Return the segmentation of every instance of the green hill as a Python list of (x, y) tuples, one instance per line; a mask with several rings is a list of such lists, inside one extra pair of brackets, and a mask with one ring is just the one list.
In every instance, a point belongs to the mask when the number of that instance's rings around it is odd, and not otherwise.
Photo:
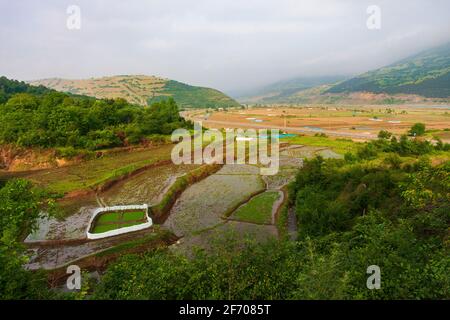
[(162, 139), (160, 135), (169, 135), (177, 128), (191, 128), (191, 124), (183, 119), (179, 114), (178, 106), (172, 97), (152, 104), (147, 108), (128, 103), (125, 99), (99, 99), (78, 94), (60, 92), (40, 86), (36, 87), (25, 83), (0, 77), (0, 150), (3, 145), (12, 145), (25, 148), (57, 148), (61, 156), (66, 157), (78, 155), (81, 151), (91, 151), (119, 147), (123, 147), (141, 143), (146, 144), (153, 139), (158, 142)]
[(199, 107), (203, 108), (226, 107), (235, 107), (240, 106), (240, 104), (220, 91), (214, 89), (202, 87), (193, 86), (172, 80), (168, 80), (165, 84), (162, 91), (163, 95), (160, 95), (146, 99), (148, 104), (158, 101), (165, 97), (166, 95), (171, 96), (177, 101), (180, 107), (189, 108)]
[(374, 93), (399, 94), (415, 94), (430, 98), (445, 98), (450, 97), (450, 43), (439, 47), (431, 49), (405, 59), (383, 68), (368, 72), (359, 76), (342, 82), (329, 88), (325, 93), (373, 92)]
[(205, 108), (234, 107), (239, 106), (239, 103), (218, 90), (203, 87), (193, 86), (175, 81), (152, 76), (138, 75), (121, 75), (119, 76), (74, 80), (54, 78), (34, 81), (29, 82), (34, 85), (40, 85), (60, 91), (100, 98), (123, 98), (131, 103), (143, 105), (147, 105), (171, 97), (174, 99), (181, 108)]
[(43, 86), (30, 86), (24, 82), (15, 80), (11, 80), (1, 75), (0, 80), (0, 104), (7, 102), (9, 98), (15, 94), (20, 93), (26, 93), (39, 95), (54, 91)]

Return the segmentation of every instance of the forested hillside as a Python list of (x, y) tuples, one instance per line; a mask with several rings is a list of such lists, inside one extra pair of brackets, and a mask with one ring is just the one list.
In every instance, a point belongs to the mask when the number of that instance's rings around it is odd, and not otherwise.
[(178, 107), (174, 100), (170, 98), (153, 104), (148, 108), (130, 104), (124, 99), (99, 99), (62, 93), (42, 87), (35, 87), (24, 83), (1, 78), (1, 97), (4, 102), (0, 104), (0, 144), (13, 144), (23, 147), (41, 147), (46, 148), (55, 147), (69, 153), (77, 149), (95, 150), (128, 145), (141, 142), (149, 136), (157, 134), (170, 134), (174, 129), (190, 125), (179, 116)]
[(389, 66), (373, 71), (368, 72), (362, 75), (340, 83), (327, 90), (326, 93), (336, 93), (364, 91), (378, 93), (399, 94), (397, 93), (410, 94), (415, 94), (427, 97), (446, 98), (450, 97), (450, 43), (446, 45), (432, 49), (402, 60)]
[(36, 95), (40, 95), (44, 93), (47, 93), (55, 91), (42, 86), (31, 86), (23, 82), (18, 81), (14, 80), (10, 80), (3, 76), (0, 76), (0, 103), (5, 103), (9, 98), (15, 94), (20, 93), (27, 93)]
[(54, 78), (32, 81), (31, 84), (38, 85), (42, 85), (59, 91), (85, 95), (100, 98), (122, 98), (131, 103), (138, 104), (143, 106), (172, 97), (181, 108), (220, 108), (236, 107), (240, 105), (233, 99), (221, 92), (210, 88), (194, 86), (175, 81), (152, 76), (138, 75), (121, 75), (116, 76), (78, 80), (74, 80)]

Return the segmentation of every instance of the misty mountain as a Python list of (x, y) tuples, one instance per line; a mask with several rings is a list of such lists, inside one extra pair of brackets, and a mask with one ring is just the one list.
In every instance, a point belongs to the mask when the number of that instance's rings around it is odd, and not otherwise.
[(343, 76), (325, 76), (321, 77), (301, 77), (279, 81), (243, 94), (237, 96), (238, 100), (244, 102), (273, 103), (286, 103), (290, 101), (291, 97), (302, 91), (310, 89), (315, 87), (332, 84), (333, 84), (346, 78)]
[(336, 93), (367, 92), (393, 94), (413, 94), (431, 98), (445, 98), (450, 97), (450, 42), (442, 46), (425, 51), (407, 58), (385, 67), (372, 71), (363, 74), (354, 78), (342, 82), (329, 88), (325, 93)]

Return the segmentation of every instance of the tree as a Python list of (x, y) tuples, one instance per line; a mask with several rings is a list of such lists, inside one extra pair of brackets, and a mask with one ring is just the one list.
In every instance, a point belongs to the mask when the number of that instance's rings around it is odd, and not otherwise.
[(23, 268), (23, 264), (28, 260), (24, 254), (25, 250), (20, 240), (25, 234), (34, 229), (42, 207), (46, 202), (43, 201), (44, 196), (42, 192), (36, 189), (26, 180), (19, 179), (8, 181), (4, 187), (0, 189), (0, 295), (0, 299), (33, 299), (47, 297), (49, 293), (46, 288), (45, 278), (38, 274), (31, 273)]
[(425, 128), (426, 130), (425, 124), (421, 123), (415, 123), (411, 128), (408, 133), (412, 136), (423, 136), (425, 133)]
[(378, 134), (378, 138), (383, 139), (390, 139), (392, 137), (392, 133), (388, 131), (384, 130), (380, 130)]

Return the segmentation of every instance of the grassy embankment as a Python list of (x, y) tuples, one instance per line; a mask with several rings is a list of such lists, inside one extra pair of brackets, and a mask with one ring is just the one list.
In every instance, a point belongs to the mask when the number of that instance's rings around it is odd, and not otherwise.
[(305, 136), (298, 135), (300, 136), (285, 138), (280, 140), (280, 142), (286, 142), (286, 143), (303, 145), (319, 147), (327, 147), (331, 149), (337, 153), (344, 154), (348, 152), (352, 153), (356, 152), (358, 147), (362, 143), (355, 142), (349, 139), (335, 139), (327, 137), (319, 136), (313, 136), (303, 135)]
[(256, 196), (244, 205), (238, 208), (235, 212), (231, 217), (232, 219), (259, 224), (270, 224), (272, 219), (272, 208), (274, 203), (279, 197), (279, 192), (265, 192)]
[(69, 166), (35, 171), (4, 173), (5, 178), (19, 177), (29, 179), (34, 183), (54, 193), (63, 194), (74, 191), (87, 190), (95, 188), (105, 183), (144, 167), (150, 165), (166, 160), (170, 160), (170, 153), (172, 146), (171, 144), (144, 150), (140, 150), (110, 154), (94, 160), (90, 160)]

